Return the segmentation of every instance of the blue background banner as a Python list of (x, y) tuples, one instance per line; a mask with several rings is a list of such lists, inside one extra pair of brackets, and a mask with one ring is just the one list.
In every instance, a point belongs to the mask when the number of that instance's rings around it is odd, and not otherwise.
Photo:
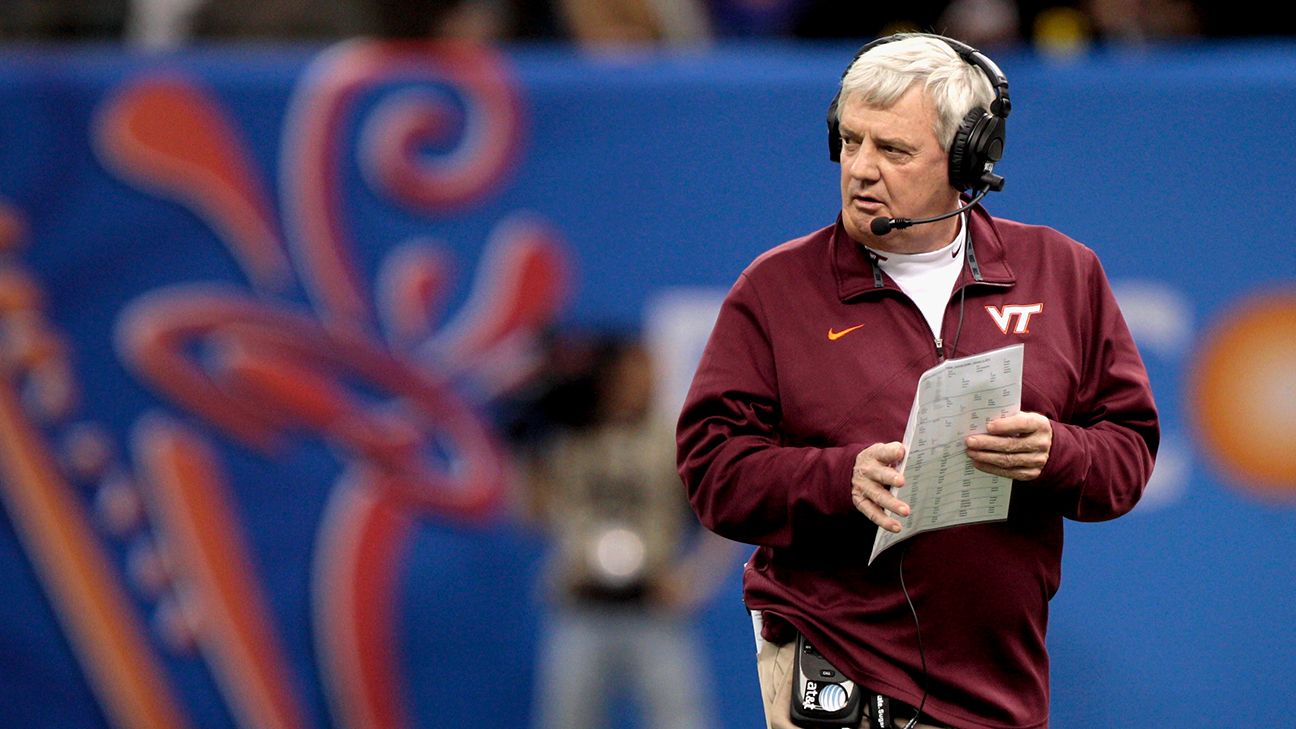
[[(826, 159), (824, 110), (853, 47), (753, 45), (677, 54), (578, 55), (558, 48), (350, 43), (323, 48), (231, 47), (152, 56), (100, 48), (0, 49), (0, 680), (0, 725), (18, 727), (447, 727), (527, 725), (533, 714), (536, 650), (547, 612), (538, 587), (547, 539), (517, 513), (522, 469), (498, 429), (499, 410), (535, 370), (537, 342), (551, 326), (605, 326), (648, 335), (664, 368), (663, 411), (678, 402), (723, 291), (765, 249), (831, 222), (838, 208), (837, 167)], [(1013, 89), (1003, 191), (985, 200), (992, 214), (1055, 227), (1097, 250), (1151, 373), (1165, 436), (1152, 486), (1135, 512), (1110, 524), (1068, 524), (1063, 585), (1051, 608), (1053, 726), (1205, 726), (1222, 720), (1283, 727), (1296, 712), (1296, 603), (1288, 595), (1296, 564), (1296, 271), (1290, 112), (1296, 107), (1296, 46), (1256, 44), (1151, 48), (1066, 60), (1011, 53), (996, 55)], [(698, 617), (716, 714), (725, 728), (760, 726), (760, 704), (737, 564)], [(642, 726), (631, 709), (614, 726)]]

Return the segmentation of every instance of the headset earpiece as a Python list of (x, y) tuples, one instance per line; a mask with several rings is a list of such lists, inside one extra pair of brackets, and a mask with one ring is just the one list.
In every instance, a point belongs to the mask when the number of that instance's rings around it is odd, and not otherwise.
[(839, 125), (837, 119), (837, 110), (840, 93), (840, 91), (833, 99), (828, 108), (827, 115), (829, 158), (832, 162), (840, 162), (840, 156), (842, 143), (840, 136)]
[(1003, 178), (993, 174), (993, 167), (1002, 157), (1004, 142), (1004, 127), (1003, 120), (980, 107), (974, 107), (964, 118), (956, 132), (949, 154), (949, 177), (951, 185), (960, 190), (972, 188), (988, 187), (997, 191), (1003, 187)]

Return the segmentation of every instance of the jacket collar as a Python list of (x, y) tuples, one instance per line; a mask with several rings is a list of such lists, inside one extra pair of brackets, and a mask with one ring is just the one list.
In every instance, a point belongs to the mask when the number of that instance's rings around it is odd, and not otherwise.
[[(899, 290), (895, 283), (875, 265), (866, 249), (847, 235), (839, 214), (830, 234), (829, 249), (839, 299), (844, 302), (866, 293), (885, 290)], [(975, 278), (967, 260), (955, 288), (977, 283), (1000, 285), (1011, 285), (1015, 283), (1015, 276), (1007, 262), (1006, 248), (994, 220), (979, 203), (968, 211), (969, 231), (968, 239), (980, 270), (980, 281)]]

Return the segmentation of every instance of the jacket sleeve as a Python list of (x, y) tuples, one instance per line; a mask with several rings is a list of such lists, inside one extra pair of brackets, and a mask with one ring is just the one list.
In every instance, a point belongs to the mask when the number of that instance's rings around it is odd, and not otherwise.
[(855, 518), (867, 520), (852, 507), (850, 481), (855, 458), (864, 445), (822, 448), (785, 446), (779, 432), (780, 413), (779, 386), (772, 343), (757, 291), (745, 274), (740, 277), (723, 304), (684, 405), (677, 428), (677, 464), (690, 501), (701, 522), (712, 531), (734, 540), (774, 547), (790, 546), (795, 535), (814, 531), (832, 521)]
[(1041, 482), (1055, 488), (1063, 516), (1080, 521), (1101, 521), (1118, 517), (1133, 509), (1150, 477), (1159, 440), (1158, 418), (1146, 370), (1100, 264), (1093, 255), (1088, 277), (1089, 299), (1093, 308), (1086, 327), (1087, 340), (1080, 390), (1076, 399), (1076, 409), (1064, 423), (1053, 422), (1053, 440), (1048, 461), (1040, 476)]

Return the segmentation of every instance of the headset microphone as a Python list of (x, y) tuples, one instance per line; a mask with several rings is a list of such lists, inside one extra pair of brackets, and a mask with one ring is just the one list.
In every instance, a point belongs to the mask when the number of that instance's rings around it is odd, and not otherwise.
[(906, 228), (911, 226), (940, 221), (957, 215), (971, 208), (985, 196), (991, 188), (985, 187), (980, 190), (968, 203), (951, 212), (928, 218), (915, 219), (907, 218), (889, 218), (883, 217), (873, 218), (870, 223), (870, 230), (874, 236), (884, 236), (893, 230)]

